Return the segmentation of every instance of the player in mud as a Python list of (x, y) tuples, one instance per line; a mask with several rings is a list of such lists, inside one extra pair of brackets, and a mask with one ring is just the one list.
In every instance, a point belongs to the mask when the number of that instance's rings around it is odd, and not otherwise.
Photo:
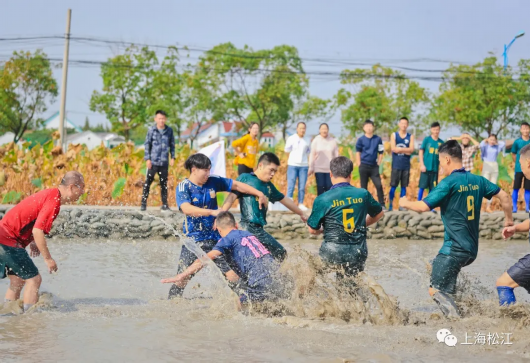
[(456, 140), (450, 140), (440, 146), (439, 151), (439, 161), (445, 178), (421, 201), (410, 202), (404, 198), (400, 199), (399, 206), (418, 212), (427, 212), (437, 207), (441, 207), (441, 216), (445, 230), (444, 242), (432, 265), (431, 283), (429, 293), (445, 315), (453, 317), (459, 316), (459, 312), (454, 300), (457, 278), (459, 273), (462, 268), (471, 264), (477, 256), (479, 239), (479, 232), (480, 212), (483, 198), (490, 199), (494, 196), (499, 197), (505, 216), (505, 226), (513, 226), (510, 196), (500, 188), (483, 177), (466, 172), (462, 164), (462, 149)]
[(319, 251), (319, 255), (326, 266), (337, 271), (337, 276), (340, 280), (345, 276), (355, 276), (364, 269), (368, 253), (366, 241), (367, 227), (377, 222), (384, 214), (382, 207), (367, 190), (355, 187), (350, 184), (352, 171), (354, 167), (351, 160), (342, 155), (331, 160), (330, 164), (331, 180), (333, 185), (330, 190), (317, 197), (314, 202), (312, 212), (307, 222), (310, 233), (316, 235), (324, 233), (324, 240)]
[(39, 301), (39, 290), (42, 280), (40, 273), (25, 249), (29, 245), (32, 257), (42, 255), (50, 273), (55, 272), (58, 268), (48, 249), (45, 235), (49, 233), (55, 220), (59, 213), (62, 204), (77, 201), (84, 192), (85, 184), (82, 174), (76, 171), (71, 171), (66, 173), (58, 187), (44, 190), (30, 196), (25, 199), (8, 211), (0, 222), (0, 280), (9, 276), (10, 284), (5, 296), (5, 302), (15, 301), (19, 299), (22, 291), (25, 286), (23, 298), (25, 312)]
[[(225, 256), (231, 261), (238, 274), (244, 282), (239, 298), (240, 303), (245, 304), (251, 302), (256, 302), (275, 299), (279, 293), (279, 264), (271, 255), (267, 248), (250, 232), (239, 230), (234, 217), (230, 212), (223, 211), (218, 214), (216, 220), (216, 228), (222, 238), (217, 243), (207, 254), (209, 258), (215, 261)], [(160, 280), (164, 283), (172, 283), (180, 287), (184, 287), (194, 274), (203, 268), (202, 262), (197, 258), (185, 271), (172, 278)]]
[[(256, 236), (260, 241), (270, 252), (274, 258), (281, 262), (286, 258), (287, 253), (284, 247), (273, 237), (262, 228), (266, 225), (267, 208), (260, 208), (258, 200), (253, 196), (241, 191), (236, 191), (229, 194), (222, 208), (225, 211), (229, 210), (235, 200), (239, 198), (240, 202), (241, 216), (241, 227)], [(285, 206), (294, 213), (299, 215), (303, 222), (308, 221), (303, 212), (290, 198), (286, 197), (280, 192), (277, 189), (271, 181), (278, 169), (280, 164), (279, 158), (273, 153), (267, 152), (262, 155), (258, 161), (258, 165), (255, 172), (242, 174), (237, 179), (238, 182), (244, 183), (249, 185), (264, 193), (271, 203), (279, 202)]]
[[(256, 209), (268, 204), (266, 196), (261, 192), (246, 184), (210, 174), (211, 162), (206, 155), (198, 153), (189, 157), (185, 163), (185, 167), (191, 175), (177, 186), (176, 194), (177, 206), (186, 216), (183, 226), (183, 231), (186, 236), (194, 240), (204, 252), (209, 252), (221, 237), (214, 227), (215, 218), (219, 213), (217, 202), (217, 192), (230, 192), (235, 191), (249, 194), (256, 198)], [(182, 247), (177, 272), (181, 273), (196, 260), (196, 255), (184, 245)], [(215, 260), (216, 264), (230, 282), (232, 288), (239, 278), (222, 257)], [(185, 284), (180, 284), (180, 286), (174, 285), (170, 289), (168, 299), (183, 295)]]
[[(514, 304), (516, 300), (514, 293), (514, 289), (518, 287), (524, 287), (530, 294), (530, 254), (527, 254), (505, 272), (497, 279), (496, 283), (499, 299), (499, 303), (501, 306)], [(520, 167), (525, 179), (530, 180), (530, 145), (525, 145), (520, 151), (519, 157)], [(523, 222), (514, 226), (505, 227), (502, 232), (503, 237), (506, 239), (513, 236), (517, 232), (524, 233), (528, 233), (530, 228), (530, 219), (528, 219)]]

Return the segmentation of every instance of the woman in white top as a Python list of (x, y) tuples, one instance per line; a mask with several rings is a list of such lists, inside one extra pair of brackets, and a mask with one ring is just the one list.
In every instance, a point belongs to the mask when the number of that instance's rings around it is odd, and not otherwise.
[(298, 207), (302, 210), (308, 210), (303, 204), (305, 195), (305, 190), (308, 174), (308, 156), (310, 151), (310, 147), (308, 141), (304, 137), (306, 130), (306, 124), (303, 122), (299, 122), (296, 129), (296, 134), (291, 135), (287, 140), (284, 151), (290, 153), (288, 161), (287, 182), (288, 180), (287, 196), (293, 200), (294, 191), (297, 179), (298, 179)]

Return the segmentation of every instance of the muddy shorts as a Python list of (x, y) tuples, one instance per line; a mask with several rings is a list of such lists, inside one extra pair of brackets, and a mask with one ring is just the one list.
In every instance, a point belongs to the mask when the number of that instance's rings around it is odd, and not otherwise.
[(507, 270), (508, 275), (520, 286), (526, 289), (530, 294), (530, 254), (527, 254)]
[(338, 279), (345, 276), (355, 276), (360, 272), (364, 271), (366, 259), (368, 254), (366, 241), (358, 244), (342, 244), (325, 242), (320, 246), (319, 254), (326, 268), (329, 269), (336, 270)]
[(30, 279), (38, 275), (39, 273), (38, 269), (24, 248), (11, 247), (0, 244), (0, 279), (6, 278), (9, 275), (14, 275), (24, 280)]
[(253, 223), (245, 223), (241, 222), (241, 228), (246, 230), (256, 236), (261, 243), (267, 248), (275, 260), (282, 262), (287, 256), (287, 252), (285, 249), (276, 239), (263, 229), (263, 226)]
[(424, 189), (429, 189), (429, 191), (433, 190), (436, 186), (438, 182), (438, 172), (434, 172), (428, 171), (427, 172), (423, 172), (420, 174), (419, 187), (419, 188)]
[(430, 286), (445, 293), (451, 294), (455, 294), (456, 288), (457, 278), (461, 268), (470, 264), (475, 260), (472, 257), (463, 255), (462, 256), (438, 254), (432, 264), (431, 282)]

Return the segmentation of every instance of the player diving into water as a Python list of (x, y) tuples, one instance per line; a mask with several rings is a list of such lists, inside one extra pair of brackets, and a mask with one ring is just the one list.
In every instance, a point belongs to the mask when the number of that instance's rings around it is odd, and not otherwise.
[(324, 240), (320, 248), (319, 254), (325, 265), (330, 268), (337, 271), (337, 276), (340, 280), (345, 276), (354, 276), (363, 271), (368, 254), (366, 241), (367, 227), (377, 222), (384, 214), (381, 206), (366, 189), (357, 188), (351, 185), (351, 174), (353, 170), (353, 162), (342, 155), (331, 160), (330, 165), (332, 186), (330, 190), (319, 196), (314, 201), (312, 212), (307, 222), (310, 233), (315, 235), (324, 233)]
[[(500, 305), (510, 305), (515, 303), (516, 299), (514, 293), (514, 289), (518, 287), (523, 287), (530, 293), (530, 254), (527, 254), (500, 276), (496, 282)], [(525, 179), (530, 180), (530, 145), (526, 145), (520, 150), (519, 157), (520, 167)], [(528, 219), (523, 222), (514, 226), (505, 227), (502, 232), (504, 239), (508, 238), (512, 236), (517, 232), (528, 233), (530, 228), (530, 219)]]
[(411, 202), (402, 197), (399, 202), (399, 206), (418, 212), (427, 212), (437, 207), (441, 207), (441, 216), (445, 230), (444, 243), (432, 264), (431, 282), (429, 292), (442, 311), (447, 316), (459, 316), (459, 312), (454, 300), (457, 278), (461, 268), (469, 265), (476, 259), (478, 250), (480, 213), (483, 198), (490, 199), (495, 195), (500, 199), (505, 216), (505, 226), (513, 226), (510, 196), (500, 188), (483, 177), (466, 172), (462, 165), (462, 150), (457, 141), (450, 140), (439, 147), (439, 162), (445, 177), (429, 194), (423, 201)]
[[(216, 228), (222, 238), (217, 243), (206, 255), (214, 261), (226, 255), (228, 260), (232, 261), (235, 269), (244, 282), (243, 291), (238, 298), (242, 304), (273, 299), (279, 295), (279, 263), (273, 258), (268, 250), (255, 236), (248, 232), (239, 230), (234, 217), (230, 212), (223, 211), (219, 213), (216, 219)], [(180, 287), (184, 287), (194, 274), (203, 268), (202, 262), (198, 259), (183, 272), (172, 278), (160, 280), (164, 283), (172, 283)]]
[(84, 192), (85, 184), (82, 174), (76, 171), (71, 171), (66, 173), (58, 187), (44, 190), (30, 196), (25, 199), (8, 211), (0, 223), (0, 280), (9, 276), (10, 284), (5, 296), (5, 302), (18, 300), (25, 285), (23, 300), (25, 311), (38, 302), (39, 296), (38, 294), (42, 279), (37, 268), (25, 249), (29, 244), (32, 257), (42, 255), (50, 273), (57, 271), (57, 266), (48, 249), (45, 237), (50, 231), (53, 223), (60, 211), (61, 204), (77, 201)]
[[(210, 175), (211, 161), (206, 155), (198, 153), (191, 156), (185, 161), (185, 167), (190, 173), (190, 177), (178, 184), (176, 193), (177, 206), (186, 216), (183, 226), (183, 230), (187, 237), (192, 238), (204, 252), (209, 252), (220, 238), (219, 233), (213, 228), (215, 219), (219, 212), (217, 202), (217, 192), (229, 192), (236, 191), (252, 195), (256, 200), (256, 208), (260, 209), (262, 205), (267, 205), (268, 201), (263, 193), (246, 184), (217, 176)], [(184, 245), (182, 247), (177, 272), (181, 273), (196, 260), (196, 255)], [(224, 259), (220, 257), (215, 260), (216, 264), (232, 284), (236, 284), (239, 278)], [(172, 285), (169, 293), (169, 299), (182, 295), (186, 284)]]

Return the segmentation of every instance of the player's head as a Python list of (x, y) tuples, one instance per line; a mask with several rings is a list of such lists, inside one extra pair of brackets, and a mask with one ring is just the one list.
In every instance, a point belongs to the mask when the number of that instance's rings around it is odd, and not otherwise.
[(252, 123), (251, 122), (250, 128), (249, 126), (248, 133), (253, 137), (257, 137), (257, 136), (259, 133), (259, 127), (258, 123), (254, 123), (256, 122)]
[(190, 172), (190, 176), (195, 180), (193, 182), (199, 185), (202, 185), (206, 183), (210, 175), (211, 163), (210, 159), (205, 155), (200, 153), (196, 153), (198, 154), (191, 155), (186, 161), (184, 165), (186, 169)]
[(275, 154), (270, 152), (266, 152), (259, 158), (258, 162), (258, 166), (255, 173), (261, 181), (265, 182), (269, 182), (273, 177), (278, 170), (280, 164), (280, 160)]
[(452, 171), (458, 168), (462, 168), (462, 150), (460, 144), (455, 140), (449, 140), (440, 146), (438, 150), (439, 154), (440, 166), (442, 169), (442, 173), (446, 176), (450, 175)]
[(520, 162), (521, 170), (523, 173), (526, 179), (530, 179), (530, 145), (526, 145), (521, 149), (520, 154)]
[(343, 156), (339, 156), (331, 160), (330, 165), (330, 172), (331, 176), (332, 184), (335, 184), (340, 182), (344, 182), (345, 178), (348, 182), (351, 180), (351, 176), (353, 169), (353, 162), (348, 158)]
[(408, 128), (409, 122), (408, 118), (404, 117), (401, 117), (398, 123), (398, 127), (400, 131), (405, 132), (406, 132), (407, 128)]
[(161, 129), (164, 128), (167, 120), (167, 115), (165, 111), (161, 110), (157, 110), (155, 113), (155, 115), (154, 119), (157, 125), (157, 127)]
[(527, 137), (530, 135), (530, 124), (526, 122), (524, 122), (521, 124), (520, 131), (522, 136)]
[(433, 122), (430, 126), (431, 136), (434, 138), (438, 138), (440, 131), (441, 127), (439, 122)]
[(59, 189), (61, 194), (61, 200), (67, 202), (74, 202), (78, 200), (80, 196), (84, 194), (85, 184), (83, 176), (80, 172), (76, 171), (68, 171), (64, 176), (61, 181)]
[(329, 127), (327, 123), (321, 123), (319, 127), (319, 132), (320, 136), (324, 137), (326, 139), (329, 134)]
[(297, 126), (296, 130), (299, 137), (304, 137), (306, 132), (306, 124), (303, 122), (299, 122), (297, 125)]
[(374, 122), (370, 120), (366, 120), (363, 125), (363, 129), (366, 134), (373, 134), (375, 127)]
[(216, 223), (216, 227), (222, 237), (224, 237), (233, 230), (238, 228), (235, 218), (233, 214), (227, 211), (223, 211), (218, 214), (218, 215), (215, 222)]
[(497, 145), (498, 141), (497, 139), (497, 135), (495, 134), (490, 134), (487, 140), (488, 144), (492, 146)]

